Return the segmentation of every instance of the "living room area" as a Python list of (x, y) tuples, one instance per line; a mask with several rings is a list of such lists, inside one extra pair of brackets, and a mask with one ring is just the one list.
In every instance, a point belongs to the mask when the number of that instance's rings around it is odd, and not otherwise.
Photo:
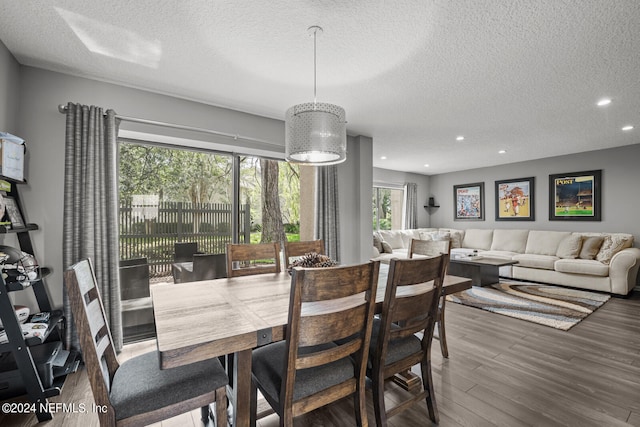
[[(556, 284), (562, 289), (592, 292), (607, 299), (565, 330), (455, 303), (446, 303), (448, 358), (435, 340), (431, 352), (434, 388), (442, 425), (640, 426), (640, 260), (640, 191), (640, 88), (638, 84), (640, 7), (635, 1), (607, 2), (591, 0), (580, 6), (539, 0), (506, 6), (493, 2), (427, 2), (346, 6), (320, 0), (315, 6), (284, 2), (275, 6), (199, 2), (172, 20), (170, 11), (158, 11), (150, 29), (138, 22), (147, 9), (117, 1), (122, 10), (133, 8), (136, 13), (107, 11), (96, 5), (0, 5), (0, 129), (26, 140), (25, 178), (19, 189), (28, 220), (41, 228), (32, 234), (38, 263), (53, 267), (46, 284), (53, 308), (65, 305), (63, 235), (68, 123), (58, 107), (71, 103), (112, 109), (120, 116), (118, 136), (122, 141), (145, 141), (158, 147), (283, 161), (285, 157), (285, 108), (315, 97), (315, 49), (306, 26), (322, 24), (326, 33), (317, 39), (317, 97), (346, 107), (346, 160), (335, 167), (339, 246), (335, 257), (346, 266), (380, 257), (405, 257), (411, 239), (461, 231), (458, 253), (507, 251), (521, 259), (499, 276), (513, 283)], [(628, 236), (608, 258), (601, 253), (605, 237), (590, 258), (558, 256), (561, 236), (585, 236)], [(294, 425), (353, 426), (354, 399), (343, 399), (336, 405), (302, 416)], [(92, 405), (93, 398), (85, 369), (70, 376), (62, 393), (50, 402)], [(390, 419), (389, 426), (431, 425), (425, 401)], [(372, 250), (372, 233), (417, 230), (390, 251)], [(394, 221), (380, 221), (375, 189), (398, 191)], [(98, 425), (97, 415), (59, 412), (46, 425)], [(593, 186), (569, 196), (561, 194), (557, 179), (584, 178)], [(118, 357), (125, 360), (156, 347), (155, 340), (126, 344)], [(35, 414), (0, 414), (0, 425), (37, 425)], [(477, 213), (462, 210), (461, 188), (478, 191)], [(156, 425), (201, 425), (198, 410)], [(522, 193), (507, 199), (500, 184), (526, 183), (526, 203)], [(90, 43), (94, 40), (123, 39), (132, 45), (110, 45), (108, 50)], [(415, 184), (412, 220), (407, 219), (407, 186)], [(404, 398), (408, 391), (390, 383), (388, 401)], [(27, 292), (12, 296), (20, 305), (35, 306), (36, 300)], [(261, 427), (278, 426), (279, 418), (273, 414), (257, 421)], [(375, 425), (372, 391), (367, 390), (369, 424)], [(20, 246), (12, 234), (0, 237), (2, 245)], [(57, 47), (50, 52), (44, 40), (48, 30)], [(466, 231), (468, 242), (483, 234), (476, 247), (462, 245)], [(49, 19), (60, 27), (34, 29)], [(280, 12), (274, 24), (262, 18)], [(182, 41), (183, 54), (170, 40)], [(65, 57), (56, 63), (49, 53)], [(248, 36), (238, 29), (252, 27)], [(198, 18), (210, 14), (212, 21)]]

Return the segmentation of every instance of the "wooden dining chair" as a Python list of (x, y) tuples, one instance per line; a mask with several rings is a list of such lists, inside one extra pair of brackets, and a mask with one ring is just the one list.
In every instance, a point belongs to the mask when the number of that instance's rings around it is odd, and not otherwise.
[[(441, 254), (446, 254), (450, 257), (451, 244), (450, 240), (427, 241), (423, 240), (412, 239), (408, 255), (411, 260), (415, 255), (428, 256), (426, 257), (435, 256)], [(446, 297), (443, 293), (440, 298), (437, 324), (438, 330), (438, 334), (436, 338), (439, 339), (442, 356), (448, 359), (448, 348), (446, 339), (445, 318)], [(446, 275), (448, 268), (448, 261), (444, 271)]]
[(367, 354), (375, 306), (379, 261), (373, 261), (365, 264), (341, 267), (303, 269), (299, 267), (293, 268), (288, 321), (285, 340), (256, 349), (252, 354), (252, 397), (255, 401), (258, 388), (280, 418), (280, 426), (292, 427), (294, 418), (352, 394), (355, 400), (355, 418), (358, 426), (368, 426), (365, 401), (365, 385)]
[(100, 296), (91, 260), (85, 259), (65, 270), (65, 283), (95, 403), (106, 410), (98, 412), (100, 426), (134, 426), (151, 424), (202, 407), (203, 422), (207, 424), (209, 417), (209, 404), (215, 402), (215, 421), (217, 426), (227, 426), (226, 409), (227, 405), (226, 390), (228, 378), (217, 358), (170, 369), (161, 370), (157, 351), (147, 353), (128, 360), (121, 364), (118, 362)]
[[(371, 370), (368, 375), (372, 381), (375, 414), (377, 427), (386, 427), (388, 418), (406, 409), (419, 400), (426, 399), (429, 416), (434, 423), (439, 422), (431, 371), (431, 360), (430, 351), (434, 328), (438, 313), (438, 302), (442, 289), (448, 255), (444, 254), (429, 258), (415, 259), (391, 259), (381, 317), (374, 320), (369, 357)], [(384, 395), (385, 381), (396, 374), (405, 372), (418, 363), (421, 367), (423, 390), (409, 399), (387, 411)], [(417, 290), (414, 286), (422, 283), (426, 290)], [(421, 340), (415, 333), (423, 333)], [(432, 285), (425, 283), (433, 281)]]
[(294, 258), (302, 256), (308, 253), (314, 252), (320, 254), (325, 254), (324, 240), (320, 239), (320, 240), (305, 241), (293, 242), (288, 242), (288, 241), (284, 243), (284, 255), (285, 269), (289, 268), (292, 261), (291, 258)]
[(227, 273), (228, 277), (233, 277), (269, 273), (277, 273), (281, 272), (280, 250), (280, 245), (277, 241), (273, 243), (253, 244), (227, 244), (226, 249)]

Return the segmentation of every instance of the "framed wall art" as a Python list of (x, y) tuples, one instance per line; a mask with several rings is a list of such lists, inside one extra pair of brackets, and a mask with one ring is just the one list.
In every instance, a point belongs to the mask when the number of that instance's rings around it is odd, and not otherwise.
[(484, 182), (478, 183), (459, 185), (454, 185), (454, 220), (484, 220)]
[(549, 176), (549, 220), (592, 221), (601, 221), (601, 170), (556, 174)]
[(523, 178), (495, 181), (495, 221), (535, 221), (534, 177)]
[(3, 197), (5, 205), (6, 213), (8, 217), (11, 222), (12, 228), (21, 228), (25, 227), (25, 223), (23, 219), (15, 199), (10, 196), (5, 196)]

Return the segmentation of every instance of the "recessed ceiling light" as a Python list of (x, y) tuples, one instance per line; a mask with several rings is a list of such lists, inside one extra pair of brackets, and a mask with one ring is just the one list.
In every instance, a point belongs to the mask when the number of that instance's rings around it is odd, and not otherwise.
[(609, 105), (612, 101), (610, 98), (603, 98), (597, 102), (597, 106), (605, 106)]
[(499, 150), (498, 153), (501, 154), (505, 154), (506, 152), (506, 150)]
[(424, 164), (424, 167), (429, 167), (429, 164)]
[(380, 158), (381, 160), (385, 160), (388, 158), (385, 156), (381, 156)]
[(635, 128), (633, 127), (635, 126), (629, 125), (622, 127), (622, 130), (625, 131), (629, 131)]
[(465, 139), (464, 136), (457, 136), (456, 139), (458, 141), (463, 141)]

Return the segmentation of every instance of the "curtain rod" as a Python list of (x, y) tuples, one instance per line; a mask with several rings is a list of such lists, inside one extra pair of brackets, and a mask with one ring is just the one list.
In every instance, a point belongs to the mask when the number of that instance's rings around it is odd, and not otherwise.
[[(116, 114), (115, 117), (120, 120), (143, 124), (152, 125), (196, 132), (211, 134), (225, 137), (237, 140), (242, 140), (250, 142), (255, 142), (275, 146), (282, 148), (283, 145), (261, 139), (222, 132), (196, 127), (151, 120), (125, 116)], [(67, 114), (67, 106), (61, 103), (58, 107), (59, 112), (63, 114)]]

